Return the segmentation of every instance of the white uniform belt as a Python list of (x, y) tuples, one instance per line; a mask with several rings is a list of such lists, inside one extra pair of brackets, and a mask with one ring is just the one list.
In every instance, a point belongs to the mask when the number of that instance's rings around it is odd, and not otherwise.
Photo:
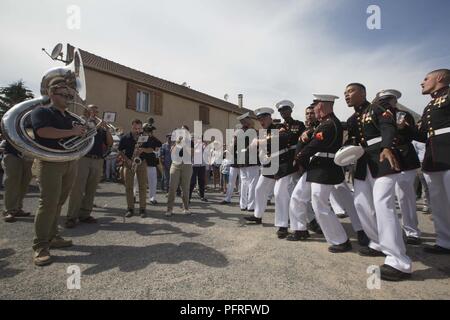
[(290, 148), (286, 148), (279, 151), (271, 154), (270, 157), (271, 158), (273, 158), (281, 155), (291, 150), (297, 149), (296, 148), (296, 146), (291, 146)]
[(382, 142), (382, 137), (376, 137), (378, 138), (374, 138), (367, 141), (367, 144), (369, 147), (375, 144)]
[(334, 153), (319, 152), (314, 155), (315, 157), (319, 157), (328, 158), (334, 159), (335, 155)]
[(448, 128), (444, 128), (438, 129), (432, 132), (433, 133), (428, 133), (428, 138), (435, 136), (444, 134), (449, 133), (450, 133), (450, 127), (446, 127)]

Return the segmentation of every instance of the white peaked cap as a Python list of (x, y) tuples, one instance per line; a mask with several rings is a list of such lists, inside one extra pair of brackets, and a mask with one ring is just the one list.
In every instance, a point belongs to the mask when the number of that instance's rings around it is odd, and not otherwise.
[(339, 97), (334, 95), (322, 94), (313, 94), (314, 98), (314, 101), (321, 102), (335, 102), (335, 100), (339, 99)]
[(257, 117), (259, 117), (263, 115), (268, 114), (270, 115), (274, 113), (274, 110), (272, 108), (264, 107), (263, 108), (259, 108), (254, 111)]
[(240, 121), (246, 118), (249, 118), (250, 116), (250, 112), (246, 112), (248, 113), (244, 113), (243, 115), (237, 117), (237, 120)]
[(393, 97), (395, 97), (397, 100), (401, 98), (402, 95), (400, 91), (393, 89), (388, 89), (380, 91), (377, 95), (378, 98)]
[(284, 107), (290, 107), (292, 110), (294, 107), (294, 103), (292, 101), (288, 100), (283, 100), (279, 102), (276, 105), (277, 110), (279, 110)]

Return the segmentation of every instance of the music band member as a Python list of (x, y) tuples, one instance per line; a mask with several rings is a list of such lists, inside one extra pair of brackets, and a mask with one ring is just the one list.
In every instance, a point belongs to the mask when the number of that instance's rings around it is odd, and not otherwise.
[[(98, 221), (91, 215), (94, 203), (95, 192), (103, 174), (104, 156), (104, 147), (108, 148), (112, 146), (113, 142), (112, 136), (105, 122), (101, 121), (98, 117), (98, 107), (94, 105), (88, 105), (86, 112), (86, 121), (93, 128), (97, 128), (97, 133), (94, 140), (94, 144), (92, 148), (83, 158), (79, 159), (78, 164), (77, 175), (70, 195), (65, 228), (74, 228), (78, 220), (83, 223), (95, 223)], [(99, 119), (101, 123), (97, 123)]]
[(395, 110), (387, 109), (377, 104), (370, 104), (366, 98), (366, 89), (362, 84), (354, 83), (346, 86), (345, 95), (348, 106), (354, 108), (355, 112), (347, 121), (349, 139), (349, 143), (362, 146), (365, 151), (364, 155), (357, 161), (355, 175), (354, 193), (355, 205), (364, 230), (371, 241), (368, 247), (361, 248), (359, 254), (365, 256), (386, 256), (385, 264), (380, 267), (381, 278), (385, 280), (398, 281), (410, 277), (412, 265), (411, 260), (406, 254), (406, 250), (402, 230), (395, 211), (395, 187), (402, 169), (396, 156), (397, 151), (394, 141), (397, 134), (397, 127), (395, 119)]
[(414, 183), (417, 175), (417, 170), (420, 166), (420, 162), (416, 151), (412, 143), (413, 136), (404, 125), (406, 122), (410, 126), (415, 127), (415, 121), (413, 117), (409, 112), (397, 109), (398, 100), (403, 95), (398, 90), (390, 89), (384, 90), (378, 93), (376, 99), (378, 104), (387, 108), (394, 110), (396, 114), (397, 130), (397, 134), (394, 142), (398, 151), (397, 155), (402, 171), (399, 176), (395, 189), (396, 196), (398, 200), (399, 206), (402, 213), (403, 227), (406, 237), (407, 244), (416, 245), (420, 244), (420, 231), (418, 225), (418, 220), (416, 206), (416, 192), (414, 187)]
[[(189, 128), (185, 125), (183, 125), (178, 133), (181, 133), (178, 137), (176, 133), (172, 133), (172, 138), (173, 144), (171, 148), (172, 162), (170, 172), (170, 182), (167, 209), (165, 216), (169, 217), (173, 215), (173, 210), (177, 189), (180, 185), (182, 191), (183, 211), (184, 215), (190, 215), (189, 206), (189, 198), (190, 184), (193, 170), (192, 163), (192, 156), (194, 152), (194, 141), (190, 139)], [(189, 154), (184, 154), (185, 149)]]
[(4, 200), (5, 210), (3, 214), (5, 222), (15, 222), (17, 217), (25, 217), (30, 215), (31, 213), (23, 211), (23, 200), (27, 192), (32, 176), (32, 171), (33, 159), (25, 157), (17, 150), (12, 146), (10, 142), (6, 140), (5, 144), (3, 161), (4, 175)]
[[(50, 249), (72, 246), (72, 241), (63, 239), (58, 232), (58, 220), (61, 213), (61, 209), (70, 193), (77, 171), (77, 160), (58, 162), (39, 161), (39, 175), (41, 194), (35, 220), (35, 237), (33, 241), (34, 263), (40, 267), (51, 263)], [(66, 83), (64, 76), (55, 76), (48, 83), (48, 88), (44, 86), (42, 94), (50, 96), (50, 106), (37, 107), (31, 114), (31, 120), (36, 142), (51, 149), (64, 149), (58, 142), (63, 139), (75, 136), (83, 136), (86, 131), (85, 127), (75, 123), (79, 121), (66, 111), (77, 90)], [(64, 74), (66, 69), (61, 68)]]
[(430, 95), (432, 99), (425, 109), (415, 139), (421, 142), (426, 142), (426, 149), (424, 159), (422, 165), (422, 169), (424, 176), (429, 188), (430, 200), (434, 224), (437, 236), (435, 245), (431, 246), (425, 246), (424, 250), (429, 253), (436, 254), (450, 254), (450, 217), (449, 213), (450, 201), (450, 92), (450, 69), (439, 69), (429, 73), (421, 84), (423, 95)]
[[(246, 136), (245, 139), (244, 150), (237, 150), (237, 162), (241, 158), (243, 159), (242, 163), (238, 163), (239, 167), (240, 187), (240, 205), (241, 211), (246, 211), (253, 212), (255, 207), (255, 199), (256, 187), (259, 179), (260, 171), (258, 162), (252, 163), (248, 148), (251, 141)], [(236, 118), (242, 126), (242, 130), (244, 133), (248, 130), (254, 130), (254, 123), (250, 116), (250, 111)], [(235, 144), (237, 144), (237, 137), (235, 137)]]
[(146, 217), (146, 206), (147, 180), (147, 166), (144, 160), (141, 159), (141, 163), (138, 165), (132, 164), (137, 158), (141, 158), (143, 153), (149, 153), (155, 151), (149, 145), (148, 140), (142, 144), (138, 143), (138, 139), (142, 135), (143, 129), (142, 120), (136, 119), (132, 121), (132, 126), (131, 131), (120, 139), (119, 146), (118, 148), (124, 158), (124, 179), (127, 203), (127, 211), (125, 217), (132, 217), (134, 214), (134, 196), (133, 192), (134, 176), (137, 175), (139, 195), (139, 212), (141, 217)]
[[(275, 226), (278, 227), (277, 233), (278, 239), (285, 239), (288, 235), (289, 211), (290, 194), (292, 191), (293, 179), (295, 179), (296, 169), (293, 165), (295, 146), (290, 143), (296, 142), (295, 133), (285, 130), (279, 130), (280, 126), (275, 126), (271, 115), (274, 111), (270, 108), (261, 108), (254, 111), (263, 129), (267, 130), (268, 137), (257, 140), (258, 146), (262, 146), (266, 145), (270, 156), (270, 164), (263, 164), (261, 175), (258, 181), (256, 189), (256, 202), (254, 216), (244, 217), (248, 221), (260, 224), (267, 205), (267, 200), (270, 193), (273, 190), (275, 198)], [(276, 129), (279, 141), (279, 150), (271, 150), (271, 141), (272, 137), (271, 132), (272, 129)], [(278, 157), (278, 167), (275, 174), (265, 172), (265, 168), (269, 168), (272, 161)], [(255, 143), (256, 139), (251, 146)]]
[(315, 104), (314, 109), (316, 116), (320, 123), (311, 136), (310, 140), (295, 157), (299, 170), (302, 175), (293, 192), (290, 205), (291, 229), (295, 230), (288, 240), (303, 240), (309, 237), (306, 224), (307, 206), (310, 199), (315, 213), (325, 237), (330, 246), (328, 250), (333, 253), (345, 252), (351, 250), (352, 246), (346, 233), (335, 214), (331, 210), (328, 200), (335, 185), (338, 185), (344, 181), (343, 169), (334, 164), (334, 155), (341, 148), (343, 139), (343, 131), (341, 123), (333, 111), (334, 102), (338, 97), (331, 95), (315, 95)]
[[(156, 155), (162, 146), (162, 144), (160, 140), (154, 136), (154, 131), (156, 128), (146, 123), (143, 128), (144, 134), (148, 136), (148, 146), (152, 148), (155, 151), (148, 153), (143, 152), (142, 157), (145, 160), (147, 167), (148, 197), (151, 204), (156, 205), (157, 204), (156, 197), (158, 177), (157, 173), (157, 169), (159, 165), (159, 157)], [(137, 182), (137, 178), (135, 181), (135, 187)]]

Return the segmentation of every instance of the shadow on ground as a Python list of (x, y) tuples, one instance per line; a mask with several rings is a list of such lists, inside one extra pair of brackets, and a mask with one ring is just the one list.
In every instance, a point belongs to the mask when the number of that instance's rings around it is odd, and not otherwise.
[(222, 268), (227, 267), (229, 263), (225, 255), (210, 247), (197, 243), (185, 242), (178, 245), (169, 243), (157, 244), (143, 247), (121, 246), (77, 246), (66, 250), (66, 252), (81, 253), (81, 255), (58, 256), (55, 250), (54, 262), (58, 263), (79, 264), (92, 265), (82, 273), (92, 275), (107, 271), (116, 268), (123, 272), (133, 272), (144, 269), (152, 263), (171, 264), (178, 264), (184, 261), (193, 261), (214, 268)]
[(15, 269), (13, 268), (9, 268), (10, 263), (6, 261), (2, 260), (3, 259), (11, 256), (15, 254), (15, 250), (11, 249), (0, 249), (0, 279), (8, 278), (13, 277), (17, 275), (22, 272), (24, 271), (22, 270)]

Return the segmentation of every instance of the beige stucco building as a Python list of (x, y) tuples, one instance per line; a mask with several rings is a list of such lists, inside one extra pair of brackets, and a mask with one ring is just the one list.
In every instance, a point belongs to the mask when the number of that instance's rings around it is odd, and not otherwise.
[[(101, 114), (105, 112), (116, 112), (116, 120), (114, 126), (123, 128), (125, 132), (129, 131), (133, 119), (137, 118), (145, 122), (150, 118), (154, 118), (156, 130), (155, 135), (163, 141), (165, 135), (181, 125), (187, 125), (193, 132), (194, 120), (201, 120), (203, 124), (203, 129), (216, 128), (220, 130), (225, 134), (225, 129), (234, 128), (237, 123), (236, 117), (251, 110), (246, 109), (239, 106), (178, 84), (170, 82), (116, 63), (80, 49), (84, 64), (87, 90), (87, 103), (98, 105)], [(69, 61), (73, 55), (73, 47), (68, 44)]]

